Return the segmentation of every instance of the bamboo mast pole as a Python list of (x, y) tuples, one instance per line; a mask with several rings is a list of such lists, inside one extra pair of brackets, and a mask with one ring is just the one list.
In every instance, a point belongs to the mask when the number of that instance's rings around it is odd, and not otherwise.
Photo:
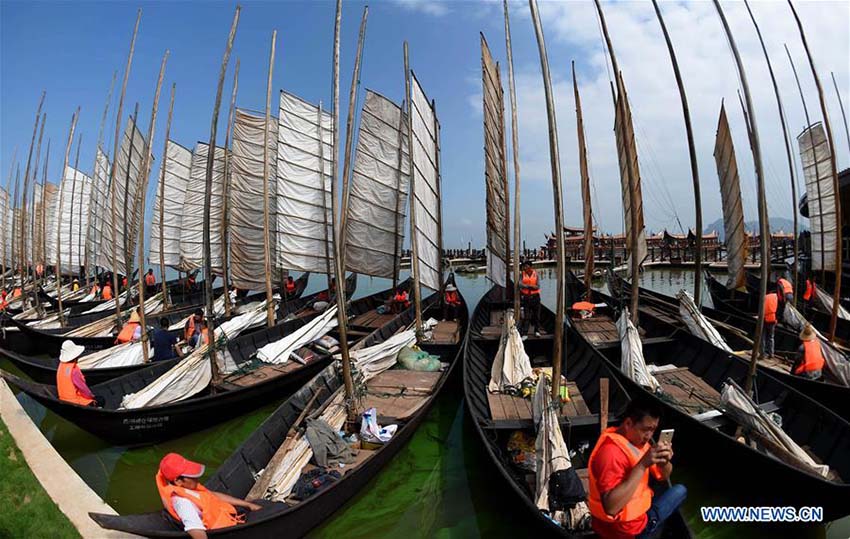
[[(437, 117), (435, 100), (432, 99), (431, 104), (432, 112), (434, 117), (435, 157), (435, 164), (436, 184), (438, 207), (437, 209), (438, 217), (437, 227), (438, 267), (440, 282), (440, 290), (439, 290), (441, 301), (443, 301), (444, 297), (445, 282), (443, 278), (443, 269), (444, 265), (443, 256), (442, 213), (441, 183), (440, 134), (440, 125)], [(506, 213), (506, 220), (510, 217)]]
[(546, 102), (549, 136), (549, 149), (552, 178), (554, 203), (556, 244), (557, 252), (556, 277), (557, 289), (556, 318), (553, 345), (553, 355), (552, 396), (553, 402), (560, 402), (560, 383), (563, 359), (564, 323), (565, 305), (564, 282), (564, 239), (562, 207), (561, 176), (558, 137), (553, 93), (546, 49), (540, 17), (536, 0), (528, 0), (537, 41), (543, 79)]
[[(701, 194), (698, 165), (692, 125), (687, 97), (674, 48), (657, 0), (652, 0), (655, 11), (666, 42), (678, 88), (681, 102), (688, 143), (694, 198), (696, 241), (695, 258), (694, 301), (697, 306), (701, 306), (702, 261), (703, 232)], [(796, 212), (794, 218), (796, 235)], [(795, 262), (796, 260), (796, 243), (795, 245)]]
[[(14, 276), (14, 269), (17, 264), (17, 255), (18, 257), (15, 233), (18, 226), (18, 220), (15, 216), (14, 209), (18, 205), (20, 185), (20, 163), (17, 163), (17, 168), (15, 178), (15, 184), (13, 201), (12, 221), (13, 226), (11, 242), (12, 258), (11, 263), (12, 261), (13, 274)], [(23, 282), (18, 273), (21, 288), (23, 291)]]
[(746, 379), (744, 390), (748, 395), (752, 393), (753, 383), (759, 357), (764, 320), (764, 298), (766, 294), (770, 268), (769, 263), (770, 234), (765, 196), (765, 188), (764, 175), (758, 129), (752, 99), (743, 64), (735, 41), (722, 8), (718, 0), (713, 0), (716, 9), (721, 21), (736, 63), (737, 70), (746, 103), (746, 107), (749, 118), (748, 123), (748, 131), (755, 169), (757, 182), (758, 206), (760, 230), (761, 278), (759, 297), (758, 319), (754, 339), (750, 365)]
[[(108, 114), (109, 107), (114, 89), (115, 84), (117, 77), (117, 70), (114, 70), (104, 108), (98, 132), (98, 137), (93, 166), (92, 187), (93, 189), (97, 174), (98, 164), (98, 152), (101, 148), (103, 141), (103, 134)], [(85, 256), (85, 260), (86, 286), (88, 287), (91, 283), (90, 250), (90, 246), (88, 241), (86, 241)], [(94, 205), (91, 205), (89, 212), (89, 226), (91, 227), (93, 213), (94, 213)], [(92, 199), (96, 195), (92, 192)]]
[(332, 228), (334, 251), (334, 268), (337, 284), (336, 298), (338, 327), (342, 360), (345, 395), (347, 406), (348, 420), (352, 422), (355, 418), (354, 401), (354, 391), (348, 345), (347, 332), (346, 298), (344, 288), (342, 252), (340, 246), (341, 224), (338, 219), (341, 213), (337, 211), (336, 185), (339, 172), (339, 75), (340, 33), (342, 6), (341, 0), (337, 0), (336, 5), (334, 33), (332, 86), (333, 90), (333, 151), (331, 193), (332, 214), (334, 222)]
[(769, 72), (777, 104), (783, 135), (789, 171), (789, 176), (791, 188), (794, 237), (793, 252), (794, 258), (793, 279), (794, 287), (799, 288), (799, 270), (798, 241), (799, 235), (797, 202), (796, 177), (794, 163), (792, 155), (790, 136), (782, 102), (775, 75), (761, 32), (751, 9), (748, 1), (744, 0), (744, 2), (757, 33)]
[[(143, 274), (145, 257), (144, 234), (144, 221), (147, 187), (150, 173), (152, 157), (151, 152), (146, 150), (144, 156), (142, 164), (138, 190), (140, 197), (138, 213), (143, 218), (138, 230), (137, 243), (137, 253), (139, 272), (139, 277), (137, 282), (138, 290), (138, 311), (140, 320), (143, 363), (149, 362), (148, 338), (145, 311), (145, 285)], [(167, 62), (170, 53), (167, 49), (163, 56), (156, 86), (147, 136), (148, 143), (147, 148), (152, 148), (154, 143), (155, 129), (162, 84)], [(168, 117), (170, 129), (171, 112), (170, 108)], [(172, 106), (174, 92), (172, 87)], [(164, 169), (164, 159), (161, 168)], [(165, 146), (167, 147), (167, 137)]]
[(35, 240), (36, 211), (35, 186), (37, 184), (38, 168), (41, 156), (41, 149), (47, 113), (43, 113), (37, 147), (35, 163), (33, 169), (32, 177), (33, 183), (33, 195), (32, 210), (30, 213), (30, 260), (29, 269), (32, 273), (33, 289), (36, 307), (40, 311), (40, 299), (37, 287)]
[[(136, 101), (132, 121), (133, 128), (130, 132), (128, 150), (127, 169), (125, 175), (123, 209), (124, 217), (122, 225), (123, 229), (123, 261), (125, 266), (125, 270), (124, 274), (127, 281), (127, 291), (132, 287), (133, 264), (135, 256), (131, 249), (130, 226), (131, 221), (138, 222), (137, 216), (135, 211), (138, 207), (139, 190), (137, 189), (132, 202), (132, 207), (130, 204), (130, 175), (132, 168), (132, 159), (135, 136), (135, 132), (138, 128), (138, 120), (139, 102)], [(146, 153), (150, 153), (150, 145), (144, 140), (142, 151)], [(134, 210), (131, 216), (128, 211), (131, 207)], [(140, 181), (136, 178), (136, 187)]]
[(2, 228), (3, 232), (2, 277), (0, 275), (2, 287), (5, 291), (6, 283), (7, 260), (11, 261), (8, 250), (10, 240), (12, 239), (10, 231), (7, 230), (9, 221), (8, 216), (8, 212), (12, 209), (13, 201), (11, 195), (11, 184), (14, 171), (17, 154), (17, 145), (14, 149), (6, 184), (6, 199), (7, 203), (4, 209)]
[[(505, 239), (505, 251), (503, 255), (505, 262), (505, 281), (506, 285), (504, 291), (505, 299), (508, 300), (508, 291), (507, 284), (511, 282), (512, 273), (511, 258), (511, 251), (510, 202), (510, 193), (507, 168), (507, 145), (505, 129), (505, 117), (504, 94), (499, 63), (497, 61), (496, 68), (496, 73), (498, 88), (500, 92), (500, 125), (502, 133), (500, 143), (500, 147), (502, 170), (503, 186), (505, 197), (504, 203), (505, 221), (504, 237)], [(440, 238), (442, 241), (442, 234)]]
[(580, 96), (575, 69), (575, 61), (571, 63), (577, 122), (577, 134), (581, 180), (581, 188), (583, 204), (584, 236), (584, 250), (585, 264), (584, 277), (587, 302), (591, 301), (592, 285), (592, 277), (594, 262), (592, 208), (590, 182), (587, 159), (587, 155), (582, 110)]
[[(58, 306), (58, 319), (61, 327), (65, 325), (64, 318), (61, 287), (61, 209), (63, 205), (64, 191), (60, 183), (59, 196), (59, 203), (57, 207), (56, 222), (57, 226), (56, 231), (56, 239), (57, 243), (56, 254), (56, 271), (58, 290), (57, 296)], [(64, 173), (67, 168), (75, 130), (80, 112), (80, 106), (72, 116), (71, 124), (67, 141), (61, 176), (64, 183)]]
[(42, 285), (46, 276), (46, 267), (47, 259), (46, 246), (47, 238), (46, 215), (46, 203), (47, 175), (51, 144), (51, 140), (48, 139), (46, 154), (43, 168), (42, 179), (41, 208), (40, 227), (41, 245), (40, 258), (42, 269), (42, 275), (39, 280)]
[(836, 95), (839, 105), (844, 125), (846, 138), (847, 138), (848, 146), (850, 146), (850, 128), (848, 128), (848, 123), (843, 102), (834, 74), (834, 72), (830, 72), (831, 76), (834, 86)]
[(417, 339), (421, 339), (423, 335), (423, 328), (421, 312), (421, 293), (419, 281), (420, 276), (418, 254), (418, 246), (415, 207), (416, 203), (415, 188), (415, 176), (413, 158), (413, 145), (412, 120), (413, 110), (409, 64), (408, 45), (405, 40), (404, 45), (405, 87), (405, 94), (408, 104), (407, 124), (408, 140), (408, 153), (410, 161), (410, 178), (409, 182), (410, 214), (411, 271), (415, 312), (415, 324)]
[[(215, 350), (214, 305), (212, 278), (211, 240), (211, 215), (212, 185), (218, 120), (226, 72), (235, 39), (241, 10), (241, 6), (237, 5), (235, 11), (222, 60), (218, 79), (216, 95), (211, 123), (205, 174), (204, 219), (203, 223), (204, 249), (204, 283), (209, 341), (208, 348), (213, 382), (220, 379)], [(267, 152), (267, 135), (264, 140), (264, 153)], [(265, 159), (265, 166), (267, 170), (269, 160)], [(268, 122), (266, 122), (266, 133), (268, 129)], [(266, 279), (270, 278), (267, 272)], [(225, 282), (225, 292), (227, 287)], [(271, 301), (269, 297), (269, 306)]]
[(269, 208), (269, 156), (268, 145), (270, 117), (272, 81), (276, 39), (276, 29), (272, 33), (267, 80), (267, 88), (264, 129), (263, 160), (263, 185), (264, 199), (263, 212), (264, 234), (264, 264), (267, 307), (267, 326), (271, 328), (274, 324), (274, 312), (272, 301), (270, 238), (271, 234)]
[(19, 273), (21, 276), (22, 290), (25, 284), (24, 280), (26, 266), (25, 243), (25, 221), (27, 197), (32, 156), (39, 124), (41, 117), (41, 111), (47, 91), (43, 91), (38, 105), (35, 120), (24, 176), (23, 190), (21, 196), (21, 205), (19, 239)]
[[(345, 257), (348, 217), (349, 188), (351, 169), (351, 160), (353, 133), (353, 121), (357, 99), (358, 89), (360, 85), (360, 76), (362, 60), (362, 55), (365, 38), (366, 25), (368, 16), (368, 4), (364, 8), (359, 30), (357, 51), (354, 70), (349, 95), (349, 99), (343, 167), (342, 190), (342, 206), (343, 210), (341, 218), (340, 251), (344, 265)], [(345, 268), (343, 264), (343, 274)]]
[[(74, 276), (74, 267), (72, 263), (73, 257), (73, 242), (74, 220), (74, 208), (76, 196), (76, 190), (79, 160), (79, 155), (82, 142), (82, 132), (78, 136), (77, 148), (74, 165), (74, 169), (71, 186), (71, 202), (69, 214), (68, 243), (69, 268), (71, 271), (71, 282), (73, 282)], [(76, 271), (80, 271), (78, 267)]]
[(159, 236), (160, 240), (159, 259), (162, 298), (164, 310), (169, 308), (169, 302), (165, 272), (164, 249), (164, 234), (165, 176), (168, 146), (170, 142), (170, 132), (173, 115), (173, 108), (175, 99), (176, 83), (173, 83), (171, 88), (170, 95), (169, 109), (167, 119), (162, 158), (160, 166), (159, 191), (159, 199), (160, 203), (159, 214)]
[[(633, 324), (637, 325), (639, 318), (638, 308), (639, 294), (639, 270), (640, 262), (637, 258), (639, 227), (639, 221), (635, 196), (637, 179), (633, 177), (631, 163), (637, 158), (631, 155), (631, 149), (626, 138), (627, 134), (623, 130), (621, 137), (627, 165), (625, 167), (629, 189), (628, 195), (631, 233), (628, 240), (631, 247), (631, 265), (630, 272), (631, 286), (630, 317)], [(615, 103), (621, 118), (620, 129), (624, 129), (622, 123), (627, 116), (627, 112), (625, 98), (624, 85), (618, 65), (602, 8), (599, 0), (595, 0), (596, 6), (617, 84)]]
[(508, 69), (509, 88), (511, 108), (512, 156), (514, 172), (514, 209), (513, 232), (513, 303), (515, 316), (519, 316), (520, 310), (520, 295), (519, 291), (520, 271), (520, 239), (521, 235), (520, 200), (520, 176), (517, 103), (514, 74), (511, 39), (509, 16), (507, 0), (503, 0), (503, 5), (505, 28), (505, 34)]
[(112, 254), (111, 258), (112, 266), (112, 288), (115, 305), (116, 326), (120, 332), (122, 326), (121, 313), (121, 304), (119, 300), (117, 266), (117, 213), (116, 178), (117, 160), (121, 136), (121, 118), (123, 111), (123, 106), (135, 47), (135, 43), (141, 18), (142, 10), (139, 8), (131, 40), (129, 51), (122, 84), (116, 116), (116, 122), (113, 151), (113, 162), (110, 168), (110, 178), (109, 182), (111, 199), (111, 210)]
[(835, 199), (835, 210), (836, 232), (837, 236), (835, 258), (835, 284), (833, 290), (833, 301), (829, 333), (830, 342), (834, 341), (837, 323), (838, 309), (840, 305), (840, 296), (842, 273), (842, 239), (841, 235), (842, 223), (842, 213), (840, 199), (840, 189), (836, 161), (835, 143), (823, 89), (802, 24), (793, 3), (789, 0), (788, 3), (797, 24), (810, 67), (817, 89), (831, 156), (831, 173), (833, 181), (833, 191)]
[[(328, 288), (329, 300), (330, 298), (330, 286), (333, 273), (331, 267), (331, 247), (327, 237), (327, 233), (329, 224), (327, 219), (328, 209), (327, 195), (323, 192), (323, 222), (326, 239), (324, 243), (325, 257), (325, 265)], [(324, 173), (324, 144), (322, 143), (324, 135), (322, 127), (323, 104), (319, 101), (317, 112), (317, 122), (319, 133), (319, 165), (322, 184), (323, 187), (325, 180)], [(285, 290), (282, 291), (285, 298)]]
[(238, 78), (240, 66), (240, 59), (236, 59), (232, 90), (228, 116), (228, 121), (225, 139), (225, 152), (224, 173), (222, 195), (222, 209), (221, 236), (224, 300), (224, 312), (226, 318), (230, 318), (231, 312), (229, 266), (230, 250), (227, 232), (229, 225), (229, 200), (231, 184), (231, 173), (230, 148), (233, 126), (236, 100), (238, 89)]
[[(399, 216), (402, 210), (401, 184), (403, 176), (402, 168), (403, 164), (404, 150), (403, 146), (406, 121), (405, 115), (406, 99), (403, 99), (399, 115), (398, 134), (397, 140), (398, 144), (397, 157), (397, 180), (395, 194), (394, 233), (394, 249), (392, 286), (393, 294), (398, 285), (398, 280), (400, 269), (400, 261), (401, 257), (400, 248), (400, 221)], [(408, 174), (410, 175), (411, 158), (408, 155)], [(403, 219), (401, 219), (401, 224), (403, 228)]]

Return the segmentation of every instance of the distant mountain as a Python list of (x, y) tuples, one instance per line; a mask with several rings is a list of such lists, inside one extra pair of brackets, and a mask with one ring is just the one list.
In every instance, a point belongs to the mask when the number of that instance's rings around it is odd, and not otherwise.
[[(793, 220), (781, 217), (774, 217), (769, 219), (770, 229), (773, 233), (781, 231), (787, 233), (793, 232)], [(725, 238), (722, 218), (718, 218), (717, 220), (705, 226), (704, 231), (705, 234), (717, 231), (722, 242)], [(758, 221), (754, 220), (745, 222), (745, 228), (748, 233), (758, 233)], [(801, 230), (807, 230), (800, 221), (798, 224)]]

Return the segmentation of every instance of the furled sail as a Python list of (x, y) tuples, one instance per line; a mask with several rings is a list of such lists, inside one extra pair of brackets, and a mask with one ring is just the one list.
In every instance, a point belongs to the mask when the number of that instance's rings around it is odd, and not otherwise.
[[(106, 197), (107, 201), (104, 219), (104, 230), (101, 249), (98, 259), (98, 265), (125, 276), (131, 268), (135, 255), (135, 248), (138, 236), (138, 227), (142, 224), (139, 210), (142, 193), (138, 192), (144, 151), (148, 151), (143, 135), (131, 118), (124, 133), (115, 165), (114, 183), (111, 189), (107, 191)], [(112, 223), (112, 193), (114, 189), (116, 223)], [(113, 264), (113, 247), (117, 247), (116, 264)]]
[(360, 122), (353, 173), (350, 185), (345, 236), (346, 249), (345, 260), (346, 269), (361, 274), (387, 278), (397, 277), (404, 235), (404, 222), (409, 191), (409, 160), (407, 149), (406, 117), (399, 106), (379, 94), (367, 89)]
[(333, 120), (332, 115), (292, 94), (281, 91), (280, 96), (277, 141), (276, 224), (276, 260), (275, 265), (278, 269), (326, 273), (333, 263), (331, 186), (333, 158)]
[(809, 217), (811, 229), (811, 247), (812, 271), (830, 270), (835, 267), (838, 227), (836, 220), (836, 204), (832, 174), (831, 153), (828, 141), (822, 124), (819, 122), (812, 125), (797, 137), (806, 185)]
[[(619, 89), (615, 114), (615, 130), (617, 145), (625, 223), (627, 246), (631, 249), (632, 207), (634, 206), (637, 216), (638, 227), (636, 253), (629, 252), (629, 266), (634, 258), (640, 266), (647, 256), (647, 246), (645, 232), (640, 173), (631, 112), (626, 91), (621, 76), (618, 75)], [(630, 185), (630, 176), (634, 184), (634, 192)], [(620, 101), (625, 114), (621, 113)], [(632, 159), (627, 159), (627, 150)]]
[[(92, 180), (92, 197), (90, 221), (91, 225), (88, 231), (88, 258), (90, 266), (97, 264), (102, 251), (105, 229), (107, 222), (108, 200), (110, 196), (109, 185), (109, 179), (111, 164), (108, 158), (101, 148), (97, 148), (95, 167)], [(112, 256), (107, 251), (106, 256)]]
[(34, 188), (35, 209), (33, 239), (33, 246), (36, 260), (36, 264), (40, 262), (47, 266), (52, 265), (55, 260), (51, 261), (47, 256), (47, 240), (46, 236), (49, 235), (51, 230), (48, 225), (52, 221), (59, 187), (52, 183), (47, 183), (43, 186), (42, 184), (36, 184)]
[(494, 62), (483, 34), (481, 34), (483, 97), (483, 112), (486, 198), (487, 270), (487, 277), (496, 284), (506, 287), (506, 268), (509, 261), (509, 217), (507, 213), (509, 190), (508, 191), (505, 151), (505, 125), (503, 91), (498, 64)]
[(434, 109), (415, 76), (411, 72), (411, 119), (412, 131), (413, 197), (411, 210), (414, 214), (416, 230), (411, 232), (416, 237), (418, 264), (418, 277), (420, 284), (433, 290), (439, 290), (441, 286), (442, 267), (441, 238), (441, 215), (439, 161), (439, 126)]
[[(90, 177), (68, 165), (55, 198), (55, 209), (47, 233), (47, 264), (56, 264), (58, 258), (61, 263), (61, 273), (78, 275), (85, 258), (85, 240), (88, 229), (89, 211), (92, 181)], [(57, 239), (60, 246), (57, 253)]]
[[(172, 140), (168, 140), (165, 154), (164, 171), (162, 178), (165, 187), (160, 191), (158, 186), (154, 209), (151, 233), (151, 240), (150, 259), (152, 264), (159, 264), (160, 254), (162, 248), (164, 264), (175, 269), (186, 270), (180, 265), (181, 241), (181, 229), (183, 217), (183, 209), (192, 161), (192, 152)], [(162, 212), (162, 238), (160, 238), (160, 216)], [(164, 195), (161, 200), (160, 192)]]
[(586, 292), (590, 298), (590, 283), (594, 270), (594, 256), (593, 219), (591, 197), (591, 191), (584, 126), (579, 90), (573, 65), (574, 95), (575, 99), (577, 119), (577, 134), (579, 154), (581, 181), (581, 188), (583, 207), (583, 220), (584, 228), (583, 235), (584, 239), (585, 281), (588, 285)]
[(746, 280), (744, 264), (747, 256), (747, 241), (737, 165), (733, 144), (724, 105), (721, 106), (714, 153), (720, 185), (723, 210), (724, 225), (728, 272), (727, 288), (733, 289), (745, 286)]
[[(193, 270), (204, 266), (204, 214), (206, 187), (206, 172), (209, 144), (198, 142), (192, 155), (189, 180), (185, 187), (185, 195), (182, 211), (181, 233), (179, 239), (180, 264), (182, 270)], [(221, 258), (221, 240), (222, 194), (223, 187), (225, 150), (221, 147), (216, 147), (213, 164), (210, 212), (210, 233), (211, 263), (214, 273), (221, 274), (222, 263)]]
[[(265, 287), (263, 207), (264, 203), (263, 176), (263, 137), (265, 118), (261, 115), (257, 115), (236, 109), (233, 127), (231, 183), (229, 197), (229, 231), (231, 251), (230, 262), (231, 280), (236, 288), (257, 290)], [(271, 118), (267, 142), (269, 166), (269, 194), (274, 193), (277, 155), (277, 119)], [(270, 232), (274, 238), (275, 220), (270, 215)], [(271, 241), (271, 259), (273, 263), (275, 242)], [(275, 209), (270, 203), (270, 214)]]

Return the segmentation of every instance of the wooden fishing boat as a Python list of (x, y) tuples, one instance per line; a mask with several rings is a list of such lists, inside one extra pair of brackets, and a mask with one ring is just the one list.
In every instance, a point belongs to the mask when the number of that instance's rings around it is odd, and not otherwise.
[[(540, 511), (535, 502), (534, 481), (512, 461), (507, 445), (509, 437), (518, 430), (535, 436), (530, 400), (508, 395), (489, 393), (487, 387), (491, 374), (492, 362), (499, 344), (499, 336), (493, 338), (492, 332), (484, 329), (498, 324), (511, 304), (504, 301), (504, 289), (495, 285), (477, 305), (471, 321), (471, 336), (467, 344), (464, 359), (464, 391), (465, 401), (480, 441), (491, 463), (510, 487), (511, 491), (540, 531), (563, 537), (596, 537), (590, 532), (571, 532), (558, 525)], [(622, 413), (628, 401), (628, 395), (608, 364), (598, 360), (596, 352), (583, 341), (571, 336), (566, 337), (563, 372), (568, 382), (570, 401), (562, 407), (561, 425), (571, 451), (572, 462), (587, 491), (587, 461), (599, 435), (600, 389), (599, 382), (601, 378), (609, 378), (609, 411), (615, 417)], [(541, 308), (541, 323), (548, 333), (548, 338), (525, 341), (526, 352), (532, 358), (532, 367), (551, 366), (551, 341), (556, 314), (546, 308)], [(685, 538), (693, 536), (679, 510), (668, 521), (660, 537), (673, 538)]]
[[(774, 338), (776, 357), (760, 359), (758, 365), (759, 371), (767, 373), (803, 393), (826, 407), (845, 419), (850, 421), (850, 389), (828, 373), (820, 380), (812, 380), (791, 374), (790, 370), (800, 342), (798, 334), (779, 326), (775, 331)], [(734, 357), (747, 364), (752, 344), (751, 338), (755, 333), (756, 321), (754, 317), (734, 314), (703, 306), (701, 310), (730, 347), (737, 352)], [(678, 299), (648, 289), (640, 288), (641, 308), (655, 317), (677, 327), (685, 328), (678, 314)], [(630, 293), (629, 285), (622, 279), (612, 275), (611, 285), (616, 296), (622, 298)]]
[[(705, 414), (719, 408), (721, 387), (729, 379), (742, 386), (747, 375), (748, 365), (705, 341), (666, 323), (641, 309), (638, 317), (644, 357), (648, 365), (673, 366), (654, 374), (663, 389), (663, 396), (649, 392), (620, 371), (621, 344), (615, 323), (616, 300), (604, 294), (594, 291), (594, 297), (603, 300), (608, 306), (597, 310), (592, 318), (573, 317), (572, 324), (576, 337), (595, 350), (599, 359), (606, 361), (630, 395), (642, 393), (655, 399), (666, 408), (666, 423), (676, 430), (676, 453), (682, 461), (692, 462), (723, 477), (747, 477), (735, 485), (735, 495), (747, 496), (748, 504), (771, 506), (823, 506), (825, 522), (850, 514), (850, 506), (844, 501), (850, 492), (850, 487), (845, 478), (850, 478), (850, 424), (831, 410), (795, 389), (764, 372), (754, 379), (755, 398), (761, 409), (781, 418), (782, 429), (817, 463), (829, 466), (829, 475), (825, 478), (809, 469), (793, 465), (736, 439), (738, 424), (725, 415)], [(580, 298), (584, 292), (581, 283), (569, 282), (570, 298)], [(708, 447), (712, 448), (711, 456), (705, 455)]]
[[(313, 317), (295, 317), (272, 327), (243, 334), (227, 342), (226, 348), (238, 368), (236, 372), (227, 376), (212, 390), (208, 389), (187, 399), (170, 404), (125, 410), (119, 407), (124, 396), (141, 390), (169, 370), (170, 366), (154, 363), (125, 375), (91, 387), (93, 393), (106, 399), (104, 408), (84, 407), (58, 400), (54, 383), (43, 384), (27, 381), (0, 370), (2, 376), (48, 408), (69, 421), (113, 444), (133, 446), (151, 444), (202, 429), (243, 413), (304, 383), (330, 361), (329, 355), (314, 351), (317, 358), (303, 365), (293, 360), (283, 364), (263, 364), (254, 358), (256, 351), (263, 346), (286, 336), (309, 321)], [(394, 290), (386, 290), (351, 302), (350, 313), (355, 316), (374, 310), (376, 306), (386, 300)], [(409, 309), (373, 330), (388, 336), (407, 323), (413, 315)], [(427, 300), (432, 303), (438, 299), (433, 295)]]
[[(287, 505), (276, 504), (251, 514), (246, 523), (234, 527), (207, 531), (210, 537), (262, 538), (274, 536), (300, 537), (327, 520), (329, 516), (362, 491), (408, 442), (428, 413), (460, 363), (469, 321), (465, 303), (457, 321), (435, 329), (433, 340), (419, 343), (423, 349), (438, 356), (449, 366), (441, 372), (423, 372), (392, 368), (366, 382), (366, 396), (360, 404), (360, 410), (376, 406), (381, 424), (397, 424), (399, 428), (391, 439), (377, 449), (359, 449), (355, 462), (340, 469), (341, 479), (321, 492), (301, 501), (287, 500)], [(212, 477), (204, 481), (205, 487), (243, 499), (254, 486), (258, 472), (266, 468), (303, 411), (322, 408), (343, 387), (343, 378), (336, 365), (330, 365), (284, 402), (219, 468)], [(91, 517), (102, 527), (150, 537), (173, 537), (183, 535), (182, 529), (171, 520), (163, 518), (162, 510), (134, 515), (109, 515), (90, 513)], [(399, 329), (413, 321), (412, 307), (400, 319), (401, 325), (387, 325), (360, 341), (357, 347), (367, 347), (381, 343)], [(423, 301), (425, 309), (423, 316), (440, 317), (440, 302), (435, 294)], [(401, 395), (404, 389), (414, 386), (422, 389), (410, 395)], [(308, 463), (304, 471), (315, 467)], [(400, 394), (386, 397), (387, 392)]]

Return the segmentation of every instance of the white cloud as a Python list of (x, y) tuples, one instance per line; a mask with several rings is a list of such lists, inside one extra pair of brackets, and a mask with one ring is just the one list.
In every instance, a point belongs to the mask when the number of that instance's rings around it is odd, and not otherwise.
[(440, 0), (392, 0), (393, 2), (410, 11), (419, 12), (428, 15), (440, 17), (448, 14), (450, 11), (446, 1)]

